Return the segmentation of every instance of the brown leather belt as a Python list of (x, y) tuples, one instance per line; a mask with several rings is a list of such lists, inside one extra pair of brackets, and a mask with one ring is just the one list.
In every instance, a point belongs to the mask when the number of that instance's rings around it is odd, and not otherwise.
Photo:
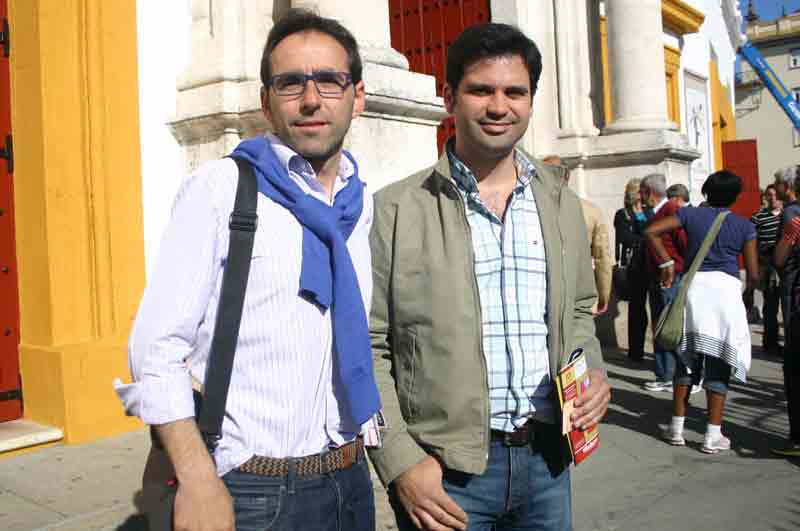
[(511, 432), (507, 432), (499, 430), (491, 430), (491, 438), (502, 442), (506, 446), (526, 446), (532, 443), (535, 437), (535, 430), (533, 421), (528, 421), (527, 423)]
[(328, 451), (313, 455), (297, 458), (275, 458), (260, 456), (254, 456), (238, 468), (241, 471), (252, 474), (281, 477), (288, 475), (290, 464), (294, 465), (297, 475), (318, 475), (346, 469), (355, 464), (364, 460), (365, 456), (363, 437), (358, 437), (357, 439), (340, 447)]

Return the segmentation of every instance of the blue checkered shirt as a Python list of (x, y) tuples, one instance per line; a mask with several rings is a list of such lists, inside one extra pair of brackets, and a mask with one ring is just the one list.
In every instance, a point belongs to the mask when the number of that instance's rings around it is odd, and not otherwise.
[(464, 201), (474, 249), (474, 268), (478, 286), (481, 307), (483, 351), (487, 365), (491, 429), (511, 431), (532, 417), (547, 422), (554, 422), (554, 404), (549, 396), (553, 388), (550, 376), (546, 326), (547, 276), (545, 249), (538, 211), (530, 184), (536, 170), (520, 151), (514, 152), (519, 177), (502, 221), (481, 200), (475, 175), (448, 149), (452, 175)]

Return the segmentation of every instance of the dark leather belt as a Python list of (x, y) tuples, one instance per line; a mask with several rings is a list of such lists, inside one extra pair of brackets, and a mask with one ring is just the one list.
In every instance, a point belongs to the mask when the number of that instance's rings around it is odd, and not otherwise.
[(516, 447), (517, 446), (526, 446), (532, 443), (535, 437), (535, 430), (533, 421), (528, 421), (527, 423), (511, 432), (507, 432), (499, 430), (491, 430), (491, 436), (492, 440), (500, 441), (506, 446)]
[(363, 437), (358, 437), (357, 439), (340, 447), (317, 454), (298, 458), (276, 458), (260, 456), (254, 456), (238, 468), (242, 472), (260, 475), (281, 477), (288, 475), (290, 464), (294, 465), (297, 475), (318, 475), (346, 469), (355, 464), (364, 460), (365, 456)]

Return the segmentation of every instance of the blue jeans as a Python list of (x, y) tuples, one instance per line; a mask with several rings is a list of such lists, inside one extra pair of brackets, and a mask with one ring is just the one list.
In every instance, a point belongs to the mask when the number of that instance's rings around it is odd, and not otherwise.
[[(676, 274), (670, 288), (662, 288), (660, 281), (651, 283), (649, 297), (653, 328), (655, 328), (662, 310), (674, 299), (678, 292), (682, 278), (682, 274)], [(676, 352), (663, 350), (654, 344), (655, 372), (656, 380), (660, 382), (672, 382), (674, 377)]]
[[(568, 531), (572, 529), (570, 470), (559, 461), (560, 456), (546, 456), (547, 450), (533, 446), (509, 447), (498, 441), (493, 440), (490, 445), (487, 470), (482, 475), (472, 475), (448, 469), (444, 470), (443, 485), (446, 492), (468, 515), (468, 531), (521, 531), (530, 530), (553, 531)], [(394, 510), (399, 531), (416, 530), (390, 486), (390, 502)], [(561, 438), (553, 437), (553, 453), (560, 452)]]
[(375, 531), (374, 495), (367, 460), (362, 461), (346, 469), (323, 475), (297, 476), (293, 465), (286, 477), (256, 475), (235, 470), (222, 477), (234, 501), (236, 531), (292, 531), (296, 530), (313, 531)]
[(780, 292), (780, 304), (783, 317), (784, 335), (784, 340), (789, 335), (788, 333), (789, 325), (793, 311), (794, 311), (792, 297), (792, 290), (798, 271), (796, 270), (788, 270), (783, 273), (780, 280), (780, 284), (779, 288)]

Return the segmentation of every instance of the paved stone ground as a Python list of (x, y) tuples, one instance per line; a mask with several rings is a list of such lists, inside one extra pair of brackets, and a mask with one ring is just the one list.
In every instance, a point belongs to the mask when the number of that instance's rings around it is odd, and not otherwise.
[[(659, 441), (659, 428), (670, 416), (669, 394), (641, 391), (641, 383), (652, 378), (651, 359), (642, 364), (629, 363), (622, 352), (611, 348), (605, 352), (614, 391), (609, 415), (601, 430), (601, 450), (573, 472), (575, 526), (576, 530), (759, 530), (782, 531), (800, 529), (800, 463), (772, 457), (768, 449), (784, 442), (787, 429), (779, 360), (764, 357), (755, 347), (753, 368), (747, 384), (734, 384), (729, 400), (723, 429), (735, 443), (732, 451), (712, 457), (698, 451), (705, 427), (703, 394), (694, 395), (687, 425), (688, 447), (675, 448)], [(146, 531), (146, 524), (137, 510), (141, 469), (149, 443), (144, 431), (84, 445), (53, 447), (25, 455), (0, 460), (0, 531), (48, 530), (59, 531)], [(395, 529), (382, 490), (377, 485), (379, 530)], [(754, 342), (760, 341), (760, 329), (754, 326)]]

